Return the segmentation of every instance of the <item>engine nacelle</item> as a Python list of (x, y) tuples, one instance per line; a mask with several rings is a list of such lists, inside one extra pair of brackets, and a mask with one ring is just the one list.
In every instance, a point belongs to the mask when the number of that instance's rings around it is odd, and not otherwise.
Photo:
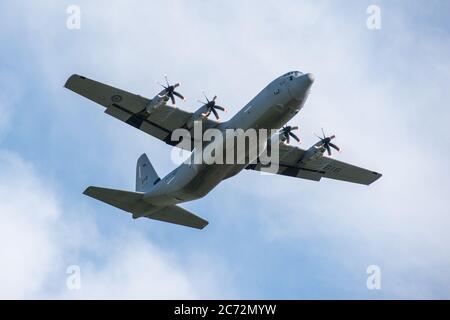
[(322, 147), (313, 146), (307, 150), (304, 155), (300, 161), (300, 162), (305, 163), (317, 160), (323, 157), (324, 151), (325, 153), (325, 149), (326, 148)]
[(166, 95), (164, 95), (158, 94), (151, 100), (149, 104), (146, 108), (146, 111), (149, 113), (162, 106), (166, 105), (167, 101), (168, 103), (169, 97)]
[(187, 121), (186, 126), (189, 129), (193, 128), (194, 122), (197, 121), (202, 121), (205, 119), (204, 114), (206, 113), (206, 109), (205, 106), (201, 106), (198, 110), (194, 112), (191, 118)]

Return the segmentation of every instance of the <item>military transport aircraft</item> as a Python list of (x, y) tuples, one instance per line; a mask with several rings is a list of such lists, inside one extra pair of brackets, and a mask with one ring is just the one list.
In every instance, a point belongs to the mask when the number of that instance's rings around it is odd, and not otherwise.
[[(319, 141), (307, 150), (290, 145), (290, 138), (299, 140), (293, 131), (298, 128), (284, 125), (301, 110), (304, 104), (314, 80), (314, 75), (293, 70), (277, 78), (270, 83), (228, 121), (220, 122), (218, 111), (224, 111), (223, 107), (216, 104), (216, 97), (207, 100), (197, 111), (192, 113), (180, 109), (175, 106), (175, 98), (185, 99), (177, 90), (179, 84), (169, 84), (167, 78), (162, 90), (152, 100), (75, 74), (67, 80), (65, 87), (105, 107), (106, 113), (168, 144), (180, 147), (177, 141), (172, 141), (171, 136), (176, 129), (182, 128), (193, 131), (193, 121), (201, 121), (203, 130), (214, 128), (224, 131), (229, 128), (240, 128), (244, 130), (252, 128), (281, 129), (278, 133), (279, 153), (277, 174), (318, 181), (323, 177), (368, 185), (380, 178), (382, 174), (342, 162), (331, 158), (331, 147), (339, 152), (339, 147), (331, 142), (335, 135), (327, 137), (323, 131)], [(134, 218), (143, 217), (200, 229), (204, 228), (208, 222), (176, 204), (203, 197), (222, 181), (235, 175), (244, 169), (261, 171), (263, 167), (258, 158), (252, 159), (248, 158), (244, 164), (202, 164), (183, 163), (161, 180), (145, 153), (137, 160), (136, 177), (136, 190), (132, 192), (91, 186), (85, 190), (84, 194), (131, 213)], [(194, 147), (190, 143), (187, 151), (193, 151)], [(212, 113), (217, 120), (208, 118)]]

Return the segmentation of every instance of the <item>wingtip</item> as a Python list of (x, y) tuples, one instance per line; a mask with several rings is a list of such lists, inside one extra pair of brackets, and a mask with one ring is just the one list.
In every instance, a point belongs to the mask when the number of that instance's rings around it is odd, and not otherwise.
[(70, 84), (77, 76), (76, 74), (72, 74), (72, 75), (68, 77), (64, 85), (65, 88), (69, 88)]
[(77, 74), (72, 74), (66, 81), (64, 85), (65, 88), (70, 89), (71, 89), (73, 83), (77, 80), (82, 79), (86, 79), (85, 77)]
[(375, 176), (374, 178), (371, 182), (367, 184), (368, 186), (380, 179), (382, 176), (382, 174), (377, 172), (372, 171), (374, 172), (371, 173)]
[(209, 223), (208, 221), (205, 221), (205, 223), (199, 226), (198, 229), (201, 230), (205, 228)]
[(91, 196), (93, 188), (94, 188), (93, 186), (89, 186), (83, 191), (82, 195), (83, 194), (87, 196)]

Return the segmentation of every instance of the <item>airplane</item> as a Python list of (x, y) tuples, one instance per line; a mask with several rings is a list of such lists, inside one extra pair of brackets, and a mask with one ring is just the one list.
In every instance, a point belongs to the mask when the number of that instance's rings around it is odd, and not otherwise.
[[(369, 185), (381, 177), (380, 173), (362, 168), (331, 158), (331, 150), (341, 150), (332, 141), (336, 136), (326, 136), (323, 130), (318, 142), (309, 149), (305, 150), (290, 144), (290, 138), (300, 141), (293, 131), (299, 127), (286, 125), (304, 106), (314, 80), (313, 74), (291, 71), (280, 76), (273, 80), (228, 121), (221, 122), (217, 111), (224, 111), (224, 107), (216, 104), (216, 96), (210, 100), (205, 95), (206, 101), (196, 112), (190, 112), (177, 108), (175, 98), (184, 99), (183, 95), (176, 90), (180, 84), (171, 84), (166, 80), (162, 90), (151, 99), (116, 88), (76, 74), (71, 75), (65, 84), (66, 88), (105, 107), (105, 113), (118, 119), (170, 145), (194, 152), (194, 147), (191, 143), (186, 147), (170, 138), (175, 129), (183, 128), (192, 132), (194, 128), (193, 124), (196, 120), (201, 122), (203, 131), (213, 128), (223, 131), (230, 128), (250, 129), (255, 128), (275, 129), (280, 130), (269, 139), (279, 144), (278, 170), (276, 174), (316, 181), (326, 178), (345, 181), (365, 185)], [(133, 219), (143, 217), (194, 228), (201, 229), (208, 225), (208, 221), (183, 208), (178, 204), (204, 197), (222, 181), (236, 175), (244, 169), (262, 171), (264, 166), (259, 160), (247, 157), (244, 163), (228, 164), (194, 164), (185, 162), (164, 177), (160, 178), (144, 152), (137, 161), (135, 191), (129, 191), (90, 186), (82, 193), (86, 195), (132, 214)], [(212, 113), (216, 119), (209, 118)]]

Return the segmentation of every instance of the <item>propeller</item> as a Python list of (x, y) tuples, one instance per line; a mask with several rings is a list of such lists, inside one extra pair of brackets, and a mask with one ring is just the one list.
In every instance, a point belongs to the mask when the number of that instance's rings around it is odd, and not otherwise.
[(203, 91), (203, 94), (207, 102), (202, 101), (198, 100), (201, 103), (203, 103), (203, 107), (207, 110), (202, 114), (207, 117), (211, 114), (211, 111), (213, 113), (217, 120), (221, 119), (220, 118), (218, 114), (217, 110), (220, 110), (226, 112), (226, 110), (224, 107), (217, 105), (215, 101), (217, 97), (216, 94), (211, 101), (210, 101)]
[(296, 130), (297, 130), (300, 128), (297, 126), (284, 126), (279, 132), (284, 136), (288, 144), (290, 143), (290, 137), (294, 138), (297, 142), (300, 142), (300, 139), (291, 131)]
[(322, 131), (323, 137), (321, 137), (316, 134), (315, 134), (320, 140), (319, 142), (315, 144), (315, 146), (320, 147), (324, 147), (327, 151), (328, 155), (331, 156), (331, 147), (339, 152), (340, 150), (341, 149), (330, 141), (335, 138), (335, 135), (334, 134), (328, 137), (327, 138), (325, 134), (323, 129), (322, 127)]
[(175, 83), (177, 84), (170, 85), (167, 78), (167, 75), (165, 75), (165, 79), (166, 85), (164, 85), (158, 82), (158, 84), (159, 84), (164, 88), (163, 93), (164, 94), (171, 99), (173, 105), (174, 103), (175, 105), (175, 96), (183, 100), (185, 99), (183, 95), (182, 95), (174, 89), (181, 85), (179, 84), (181, 83)]

